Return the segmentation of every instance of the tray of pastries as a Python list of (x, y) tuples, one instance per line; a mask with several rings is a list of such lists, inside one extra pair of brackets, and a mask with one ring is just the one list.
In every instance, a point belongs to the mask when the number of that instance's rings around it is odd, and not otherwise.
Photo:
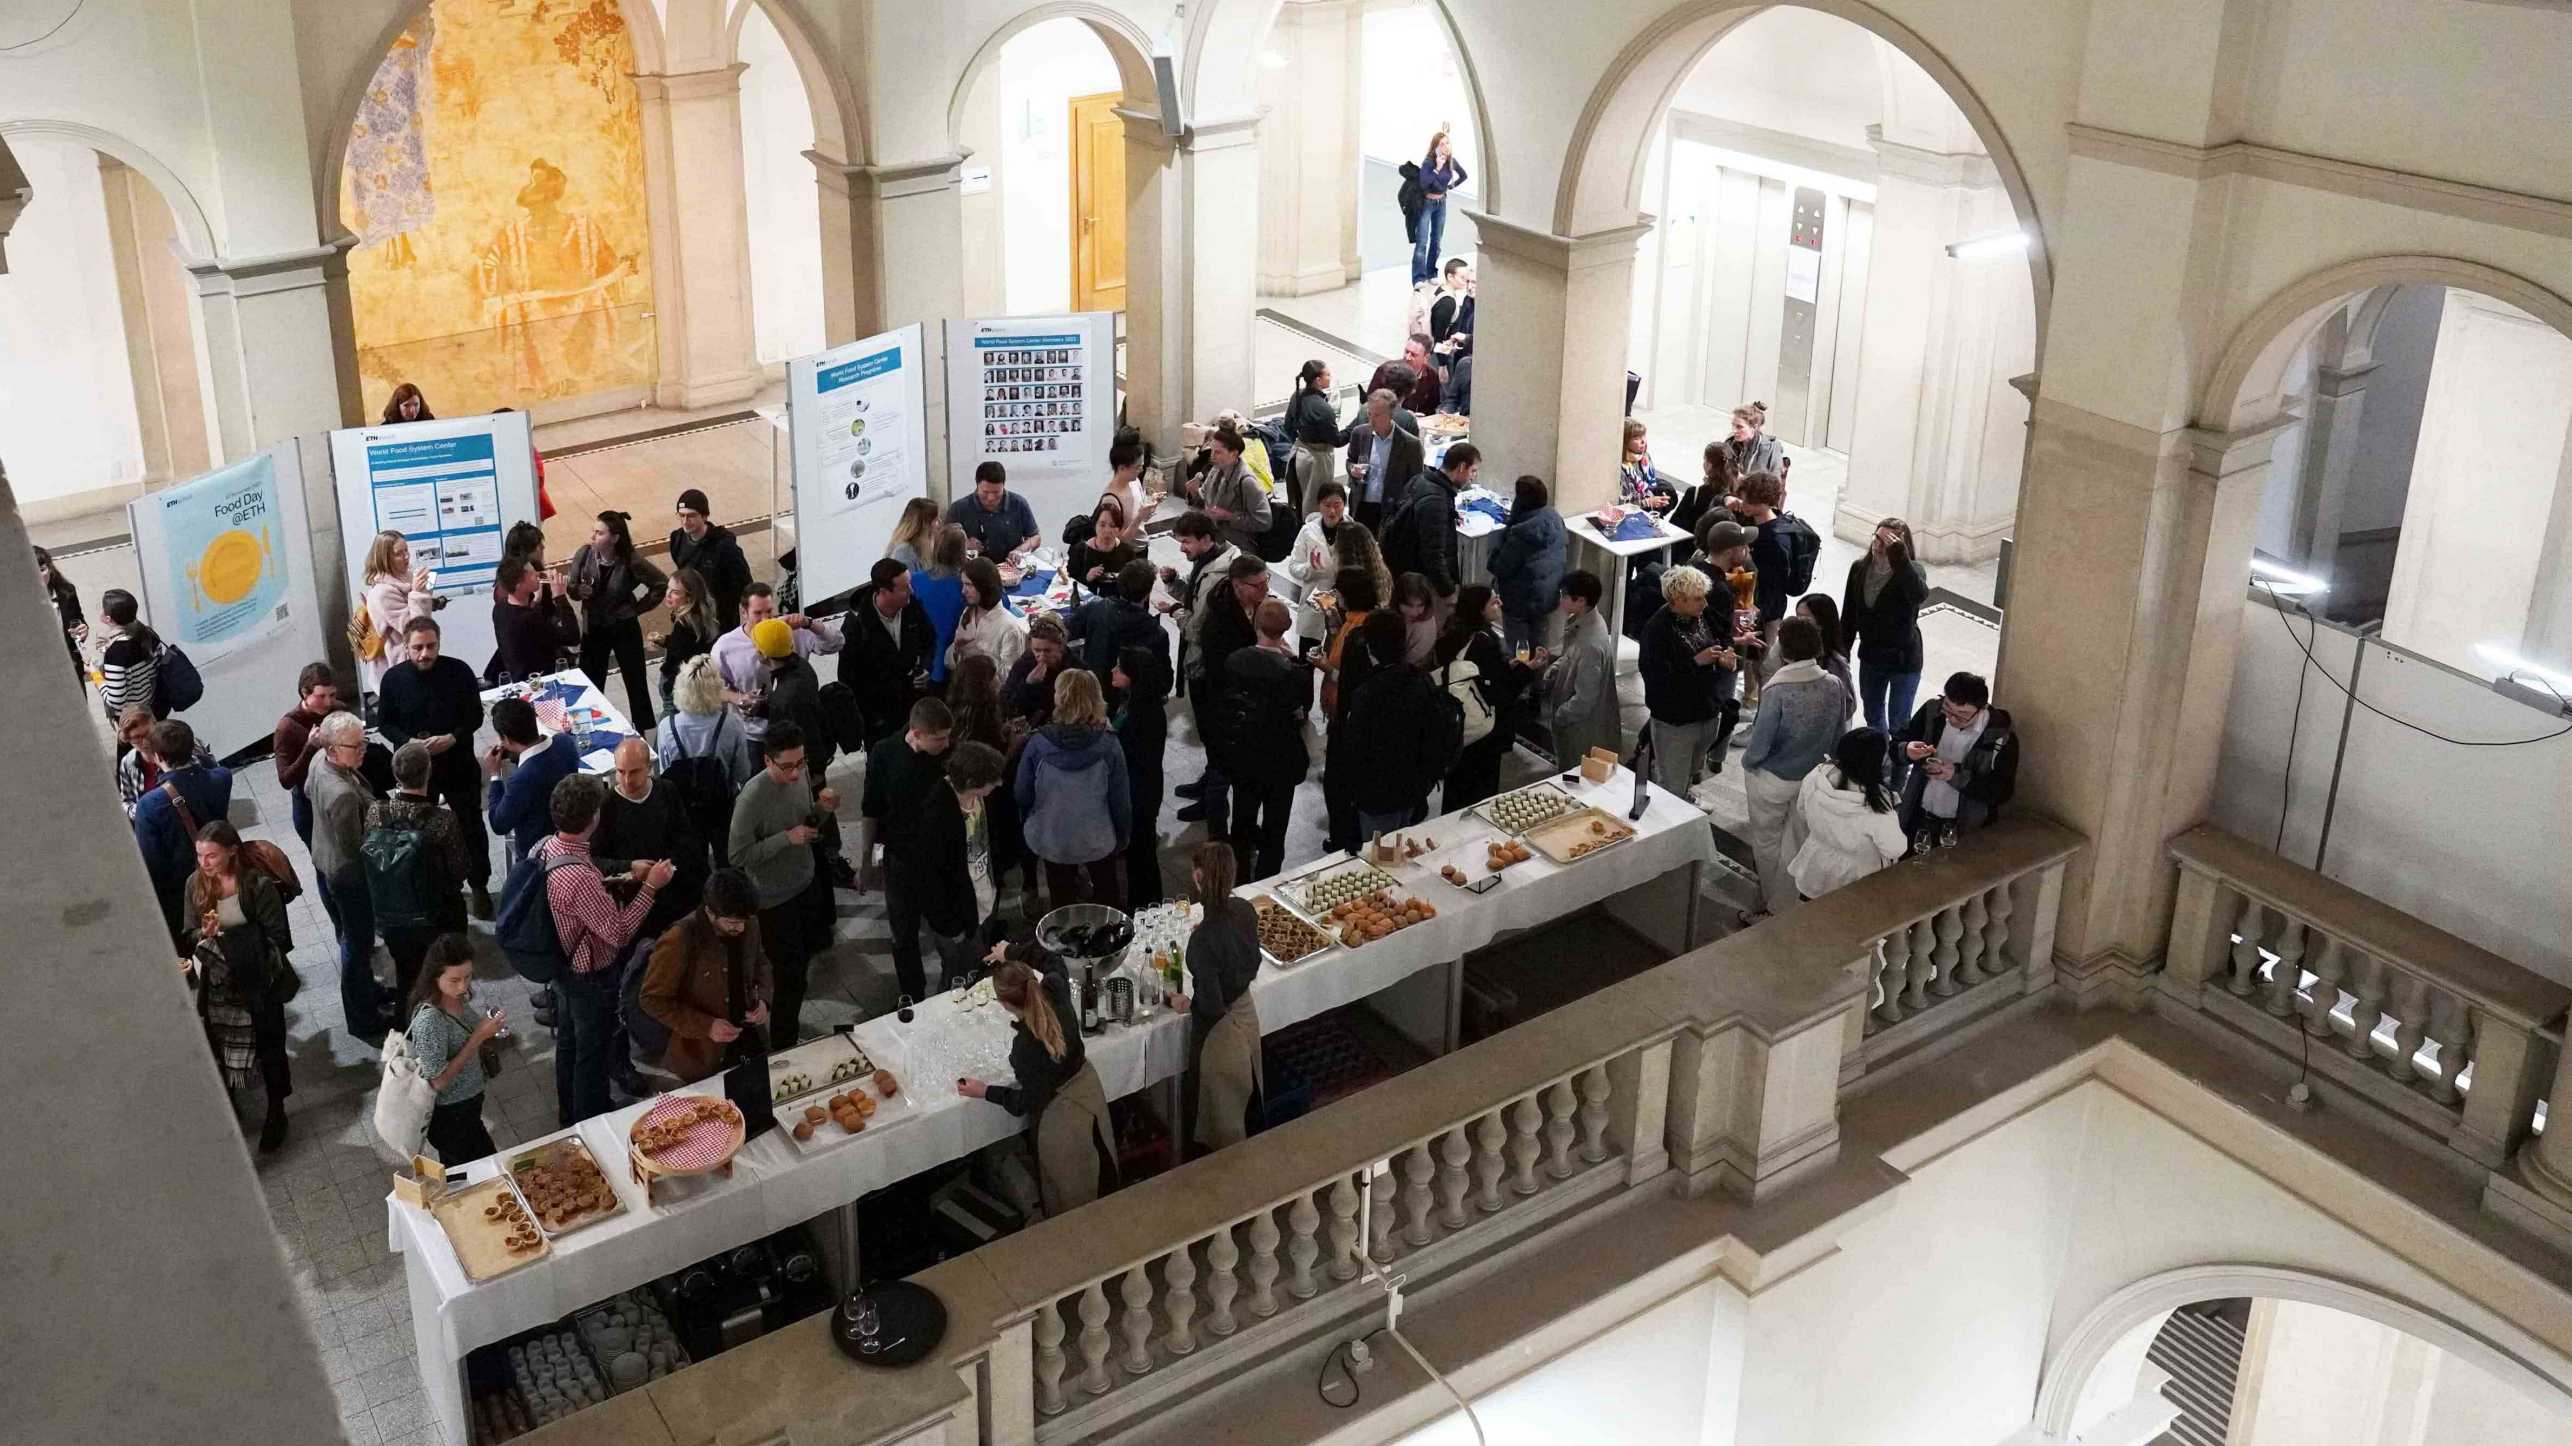
[(1274, 886), (1276, 894), (1309, 919), (1319, 920), (1337, 906), (1398, 887), (1398, 880), (1363, 859), (1345, 858), (1309, 869)]
[(773, 1055), (769, 1062), (772, 1102), (782, 1103), (824, 1090), (836, 1090), (874, 1074), (879, 1066), (851, 1036), (842, 1030)]
[(1548, 779), (1511, 792), (1501, 794), (1473, 806), (1472, 813), (1485, 819), (1507, 835), (1522, 835), (1534, 827), (1577, 810), (1581, 805), (1557, 783)]
[(739, 1109), (728, 1100), (695, 1094), (674, 1094), (661, 1097), (633, 1126), (629, 1140), (637, 1163), (660, 1175), (693, 1174), (727, 1168), (744, 1139), (745, 1125)]
[(1324, 916), (1325, 922), (1335, 929), (1340, 943), (1352, 948), (1386, 937), (1399, 930), (1436, 918), (1436, 907), (1420, 899), (1397, 899), (1388, 891), (1378, 891), (1336, 906)]
[(1524, 836), (1524, 843), (1559, 864), (1567, 864), (1593, 855), (1635, 837), (1635, 829), (1628, 823), (1592, 806), (1530, 829)]
[(506, 1274), (545, 1256), (551, 1251), (545, 1235), (505, 1174), (449, 1191), (429, 1205), (429, 1210), (448, 1238), (468, 1279), (478, 1283)]
[(883, 1119), (888, 1123), (908, 1107), (899, 1079), (890, 1070), (876, 1069), (868, 1077), (850, 1082), (847, 1088), (811, 1102), (796, 1111), (779, 1110), (779, 1124), (792, 1126), (787, 1130), (798, 1151), (805, 1154), (860, 1134)]
[(617, 1214), (625, 1207), (584, 1143), (575, 1135), (543, 1143), (508, 1157), (507, 1171), (547, 1239), (554, 1239)]
[(1333, 938), (1272, 897), (1256, 896), (1251, 900), (1257, 921), (1257, 933), (1262, 950), (1279, 965), (1293, 965), (1333, 946)]

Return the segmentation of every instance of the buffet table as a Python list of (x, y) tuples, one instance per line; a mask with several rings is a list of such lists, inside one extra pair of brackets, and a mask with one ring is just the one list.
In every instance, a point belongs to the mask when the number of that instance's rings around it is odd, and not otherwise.
[[(490, 1280), (469, 1282), (444, 1231), (427, 1212), (388, 1195), (390, 1244), (403, 1257), (423, 1383), (446, 1441), (467, 1446), (463, 1357), (701, 1259), (844, 1207), (870, 1193), (1003, 1140), (1025, 1125), (1001, 1109), (954, 1093), (957, 1074), (1005, 1079), (1009, 1022), (1005, 1009), (948, 991), (920, 1003), (909, 1026), (887, 1014), (854, 1026), (853, 1038), (900, 1081), (901, 1095), (861, 1134), (796, 1145), (779, 1126), (742, 1147), (730, 1175), (666, 1182), (660, 1204), (649, 1206), (626, 1170), (628, 1133), (650, 1102), (637, 1103), (543, 1138), (579, 1135), (616, 1189), (622, 1213), (553, 1241), (550, 1254)], [(1453, 1048), (1466, 955), (1507, 935), (1538, 927), (1684, 870), (1689, 900), (1682, 943), (1693, 946), (1699, 871), (1716, 856), (1712, 836), (1695, 804), (1653, 788), (1632, 840), (1572, 864), (1555, 864), (1541, 854), (1508, 870), (1498, 886), (1481, 895), (1452, 887), (1437, 875), (1440, 862), (1479, 852), (1501, 832), (1478, 816), (1446, 815), (1406, 832), (1438, 840), (1436, 852), (1407, 863), (1382, 865), (1406, 894), (1436, 904), (1436, 917), (1354, 948), (1335, 945), (1289, 966), (1268, 960), (1252, 986), (1263, 1032), (1272, 1032), (1417, 979), (1444, 1003), (1443, 1047)], [(1177, 1079), (1186, 1066), (1187, 1020), (1165, 1007), (1089, 1037), (1088, 1053), (1112, 1099)], [(1633, 776), (1621, 768), (1605, 782), (1562, 785), (1565, 792), (1623, 819), (1632, 797)], [(468, 1181), (487, 1179), (538, 1140), (461, 1168)], [(801, 1116), (804, 1099), (778, 1106), (781, 1123)], [(1273, 893), (1264, 880), (1241, 888), (1244, 898)], [(1299, 874), (1347, 856), (1332, 855), (1291, 871)], [(719, 1093), (719, 1078), (690, 1088), (695, 1093)]]

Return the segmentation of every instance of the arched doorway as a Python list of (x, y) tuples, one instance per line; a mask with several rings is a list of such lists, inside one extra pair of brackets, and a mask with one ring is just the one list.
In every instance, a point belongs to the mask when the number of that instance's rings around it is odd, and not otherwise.
[(741, 145), (756, 358), (770, 380), (782, 378), (785, 362), (827, 346), (827, 287), (820, 208), (816, 206), (814, 156), (846, 157), (846, 143), (828, 85), (816, 96), (809, 49), (793, 39), (794, 18), (783, 28), (759, 0), (738, 0), (731, 14), (732, 57), (741, 66)]
[(436, 411), (461, 414), (515, 405), (545, 420), (620, 409), (649, 399), (659, 372), (652, 299), (652, 238), (641, 100), (633, 77), (657, 69), (661, 43), (652, 7), (635, 3), (538, 12), (435, 0), (416, 10), (389, 40), (384, 58), (354, 97), (325, 180), (325, 202), (359, 242), (348, 257), (354, 334), (364, 406), (372, 414), (404, 379), (422, 386)]

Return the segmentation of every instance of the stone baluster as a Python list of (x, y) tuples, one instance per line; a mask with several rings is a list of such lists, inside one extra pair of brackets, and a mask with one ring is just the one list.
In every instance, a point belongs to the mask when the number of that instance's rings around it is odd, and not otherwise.
[(2341, 982), (2347, 967), (2347, 957), (2339, 940), (2326, 935), (2310, 966), (2314, 978), (2309, 1001), (2304, 1008), (2304, 1030), (2309, 1037), (2328, 1040), (2334, 1030), (2333, 1017), (2341, 991)]
[(2275, 948), (2277, 960), (2272, 969), (2269, 988), (2265, 1004), (2267, 1013), (2284, 1019), (2296, 1011), (2302, 972), (2302, 961), (2306, 948), (2306, 924), (2300, 919), (2288, 916)]
[(1278, 1310), (1273, 1288), (1280, 1269), (1276, 1254), (1280, 1236), (1272, 1207), (1258, 1211), (1249, 1218), (1247, 1237), (1249, 1248), (1247, 1268), (1250, 1284), (1246, 1307), (1252, 1315), (1263, 1319), (1272, 1315)]
[(1415, 1247), (1427, 1245), (1432, 1239), (1429, 1221), (1434, 1205), (1431, 1188), (1434, 1167), (1429, 1146), (1425, 1143), (1414, 1147), (1403, 1156), (1400, 1167), (1404, 1180), (1402, 1207), (1405, 1218), (1402, 1237), (1406, 1244)]
[(1545, 1174), (1556, 1180), (1567, 1179), (1573, 1172), (1570, 1147), (1575, 1131), (1572, 1118), (1577, 1100), (1568, 1078), (1556, 1082), (1543, 1092), (1547, 1118), (1544, 1134)]
[(1238, 1252), (1231, 1226), (1226, 1226), (1213, 1232), (1208, 1239), (1206, 1257), (1208, 1275), (1206, 1289), (1208, 1305), (1207, 1332), (1216, 1337), (1228, 1336), (1236, 1330), (1237, 1323), (1231, 1306), (1240, 1286), (1236, 1271)]
[(1960, 942), (1957, 969), (1958, 977), (1968, 986), (1979, 984), (1996, 972), (1986, 966), (1987, 948), (1988, 910), (1983, 893), (1977, 893), (1965, 902), (1961, 915), (1963, 930)]
[(2257, 972), (2262, 962), (2260, 943), (2264, 918), (2264, 909), (2257, 901), (2245, 898), (2234, 929), (2235, 937), (2231, 949), (2232, 971), (2226, 987), (2235, 996), (2246, 997), (2255, 991)]
[(1595, 1164), (1607, 1159), (1610, 1152), (1607, 1133), (1612, 1086), (1604, 1063), (1593, 1066), (1579, 1077), (1579, 1091), (1582, 1101), (1578, 1114), (1580, 1134), (1579, 1157), (1584, 1163)]
[(1334, 1281), (1345, 1281), (1356, 1278), (1361, 1268), (1358, 1261), (1359, 1231), (1359, 1197), (1352, 1176), (1343, 1174), (1333, 1182), (1329, 1198), (1331, 1217), (1329, 1230), (1332, 1247), (1328, 1273)]
[(2343, 947), (2344, 987), (2351, 996), (2352, 1031), (2343, 1044), (2344, 1051), (2355, 1060), (2370, 1061), (2374, 1056), (2373, 1036), (2381, 1020), (2387, 988), (2387, 966), (2381, 961), (2353, 947)]
[[(2016, 909), (2011, 885), (2003, 883), (1988, 891), (1988, 918), (1984, 933), (1985, 939), (1984, 955), (1986, 969), (1994, 975), (2007, 971), (2009, 957), (2006, 949), (2010, 938), (2009, 922)], [(2050, 966), (2050, 961), (2038, 960), (2037, 964)]]
[(1511, 1166), (1511, 1188), (1513, 1193), (1522, 1196), (1534, 1195), (1539, 1188), (1534, 1168), (1538, 1155), (1537, 1132), (1541, 1116), (1534, 1095), (1520, 1097), (1508, 1110), (1511, 1137), (1507, 1148)]
[(1110, 1312), (1103, 1282), (1095, 1282), (1082, 1291), (1078, 1307), (1082, 1328), (1077, 1338), (1078, 1350), (1085, 1364), (1081, 1382), (1082, 1389), (1092, 1396), (1103, 1395), (1110, 1389), (1111, 1381), (1107, 1366), (1110, 1349), (1110, 1338), (1105, 1328)]
[(1500, 1112), (1496, 1110), (1479, 1118), (1472, 1127), (1476, 1149), (1471, 1169), (1476, 1181), (1476, 1206), (1485, 1214), (1498, 1212), (1505, 1203), (1500, 1187), (1500, 1179), (1506, 1164), (1504, 1152), (1507, 1139), (1507, 1131)]
[(1121, 1363), (1131, 1377), (1150, 1372), (1154, 1362), (1148, 1345), (1154, 1324), (1152, 1310), (1153, 1290), (1146, 1263), (1135, 1264), (1123, 1277), (1120, 1290), (1124, 1310), (1118, 1321), (1118, 1330), (1126, 1338)]
[(1901, 1022), (1909, 1012), (1902, 999), (1909, 975), (1909, 938), (1907, 929), (1896, 928), (1882, 939), (1878, 946), (1883, 965), (1881, 972), (1881, 1001), (1875, 1013), (1888, 1025)]
[(1864, 1034), (1874, 1034), (1887, 1023), (1885, 1013), (1890, 997), (1887, 992), (1886, 981), (1897, 976), (1889, 974), (1884, 941), (1879, 939), (1871, 948), (1868, 969), (1869, 994), (1862, 1016)]
[(1398, 1252), (1395, 1241), (1396, 1213), (1396, 1184), (1389, 1161), (1387, 1167), (1371, 1173), (1369, 1188), (1371, 1199), (1371, 1258), (1378, 1262), (1389, 1261)]
[(1058, 1414), (1066, 1408), (1061, 1383), (1068, 1360), (1062, 1348), (1066, 1333), (1059, 1300), (1046, 1303), (1036, 1314), (1032, 1326), (1036, 1405), (1039, 1412), (1045, 1415)]
[(1183, 1246), (1169, 1253), (1165, 1267), (1164, 1306), (1168, 1327), (1163, 1343), (1174, 1358), (1193, 1353), (1198, 1343), (1193, 1324), (1197, 1306), (1193, 1285), (1196, 1277), (1196, 1267), (1191, 1248)]
[(1940, 998), (1962, 993), (1965, 982), (1958, 977), (1959, 943), (1963, 930), (1960, 908), (1952, 905), (1939, 911), (1930, 921), (1933, 937), (1932, 960), (1936, 970), (1931, 992)]
[(1313, 1273), (1320, 1251), (1318, 1239), (1320, 1215), (1310, 1193), (1298, 1194), (1290, 1204), (1287, 1218), (1289, 1230), (1287, 1249), (1289, 1270), (1286, 1289), (1289, 1295), (1298, 1300), (1309, 1300), (1319, 1292), (1319, 1286)]
[(1451, 1129), (1438, 1138), (1436, 1147), (1440, 1162), (1435, 1184), (1439, 1205), (1438, 1219), (1443, 1227), (1450, 1231), (1462, 1228), (1470, 1220), (1465, 1202), (1469, 1187), (1466, 1166), (1470, 1158), (1470, 1147), (1462, 1127)]
[(2439, 1073), (2431, 1091), (2433, 1098), (2446, 1105), (2457, 1106), (2463, 1103), (2465, 1093), (2458, 1081), (2472, 1054), (2472, 1013), (2464, 998), (2444, 989), (2435, 989), (2431, 998), (2429, 1037), (2436, 1043)]
[(1929, 1007), (1930, 997), (1928, 990), (1935, 968), (1936, 937), (1932, 921), (1924, 918), (1910, 926), (1908, 977), (1905, 994), (1905, 1007), (1909, 1012), (1917, 1013)]
[(2398, 970), (2393, 983), (2393, 1013), (2396, 1021), (2393, 1057), (2385, 1063), (2386, 1072), (2395, 1080), (2408, 1083), (2418, 1079), (2417, 1054), (2426, 1035), (2429, 986), (2425, 977)]

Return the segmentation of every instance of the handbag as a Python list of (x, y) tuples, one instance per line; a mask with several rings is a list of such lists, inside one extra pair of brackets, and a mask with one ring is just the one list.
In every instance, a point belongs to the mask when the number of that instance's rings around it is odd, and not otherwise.
[(405, 1031), (389, 1032), (383, 1046), (379, 1088), (372, 1116), (377, 1152), (391, 1163), (406, 1164), (424, 1144), (427, 1125), (436, 1102), (436, 1091), (410, 1047)]

